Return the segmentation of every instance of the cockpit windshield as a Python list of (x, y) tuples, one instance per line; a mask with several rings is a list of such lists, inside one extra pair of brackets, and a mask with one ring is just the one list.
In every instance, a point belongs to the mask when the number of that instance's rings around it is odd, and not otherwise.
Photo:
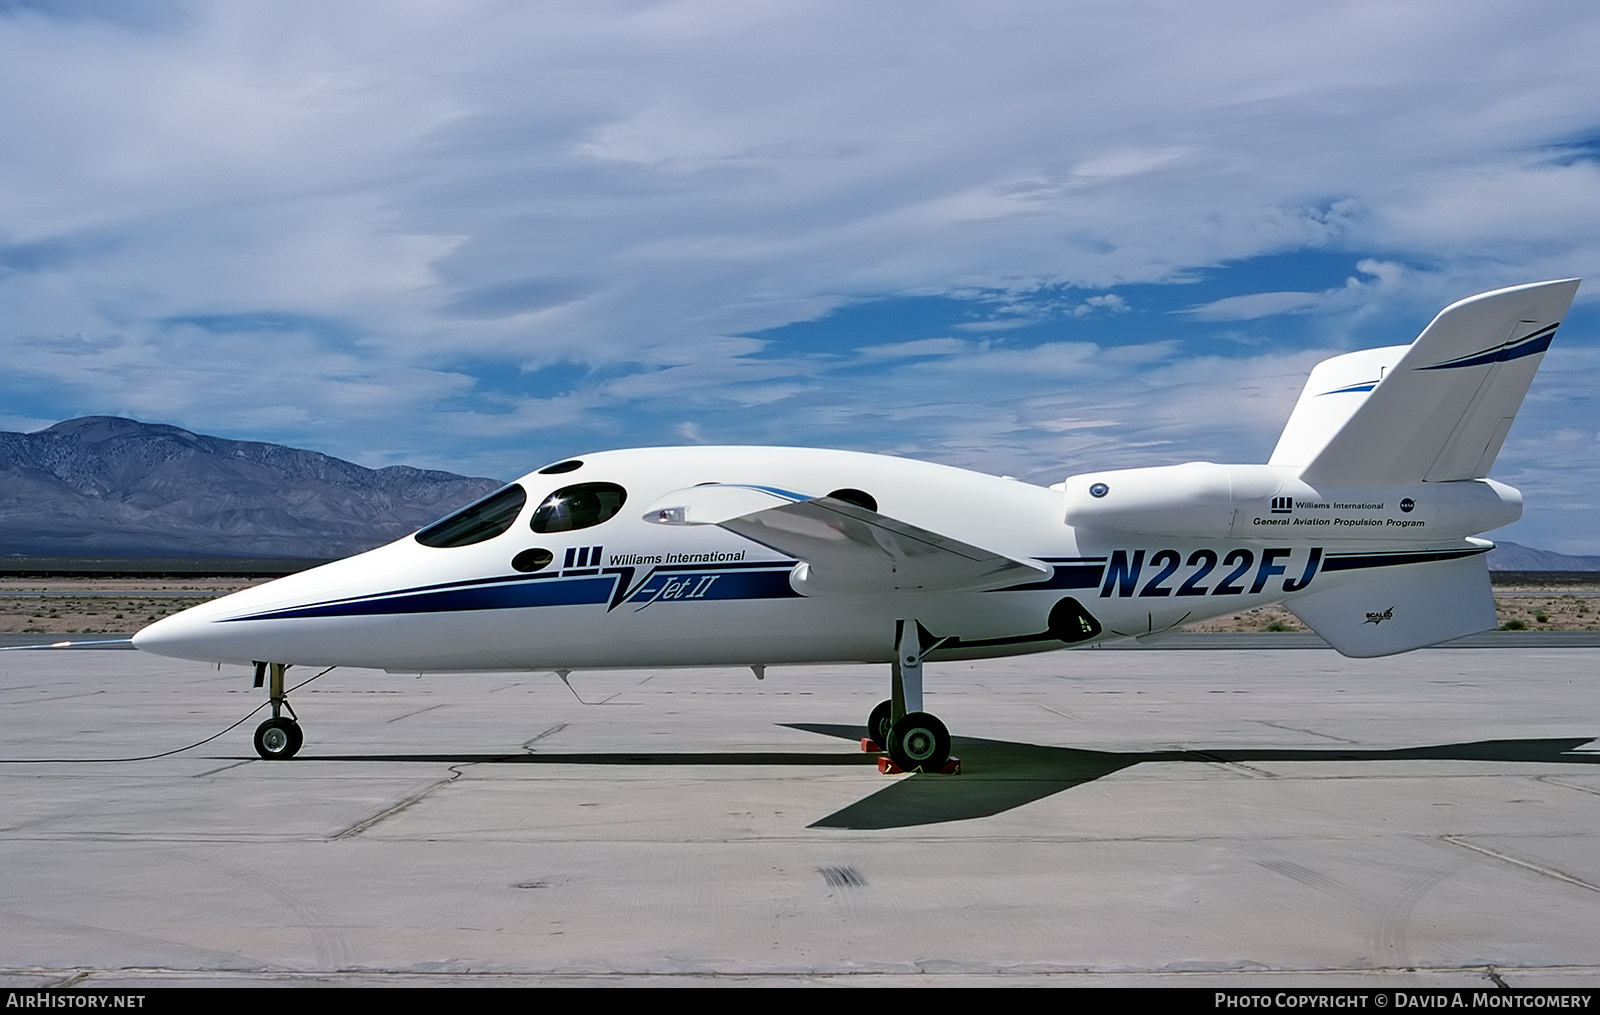
[(527, 495), (523, 487), (517, 484), (512, 484), (419, 531), (415, 537), (422, 545), (439, 548), (448, 548), (470, 545), (492, 539), (508, 530), (526, 503)]

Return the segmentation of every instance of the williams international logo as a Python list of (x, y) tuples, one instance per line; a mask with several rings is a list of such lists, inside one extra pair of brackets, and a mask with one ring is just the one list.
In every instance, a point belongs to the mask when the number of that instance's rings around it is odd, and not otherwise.
[(1393, 605), (1382, 612), (1366, 612), (1364, 623), (1379, 625), (1384, 621), (1393, 619)]
[(1281, 496), (1272, 498), (1270, 513), (1275, 514), (1288, 514), (1292, 513), (1293, 507), (1293, 497)]

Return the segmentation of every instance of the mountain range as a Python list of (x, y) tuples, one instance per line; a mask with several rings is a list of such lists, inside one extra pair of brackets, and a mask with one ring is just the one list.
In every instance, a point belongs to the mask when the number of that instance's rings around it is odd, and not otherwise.
[[(371, 469), (309, 450), (200, 435), (178, 427), (107, 416), (72, 419), (33, 433), (0, 432), (0, 556), (57, 557), (275, 557), (330, 558), (353, 554), (399, 538), (500, 487), (499, 480), (400, 466)], [(1504, 571), (1600, 571), (1600, 556), (1573, 556), (1502, 542), (1490, 553), (1489, 568)]]
[(202, 435), (175, 426), (93, 415), (63, 422), (34, 433), (0, 432), (0, 556), (77, 557), (341, 557), (377, 546), (402, 536), (501, 486), (500, 481), (401, 466), (370, 469), (317, 452)]
[(1600, 556), (1590, 555), (1572, 555), (1526, 547), (1516, 543), (1496, 540), (1496, 545), (1489, 555), (1489, 569), (1497, 571), (1600, 571)]

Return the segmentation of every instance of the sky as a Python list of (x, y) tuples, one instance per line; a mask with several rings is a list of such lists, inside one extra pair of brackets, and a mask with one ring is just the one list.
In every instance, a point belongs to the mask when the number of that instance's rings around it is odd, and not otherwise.
[(1090, 471), (1188, 461), (1265, 462), (1311, 365), (1340, 351), (1407, 343), (1449, 302), (1504, 285), (1590, 275), (1535, 382), (1492, 475), (1524, 490), (1527, 514), (1495, 536), (1560, 552), (1600, 554), (1600, 6), (1587, 2), (960, 2), (397, 2), (0, 0), (0, 430), (33, 431), (71, 417), (104, 413), (318, 450), (373, 467), (403, 464), (506, 479), (587, 450), (694, 443), (828, 446), (917, 457), (1047, 484)]

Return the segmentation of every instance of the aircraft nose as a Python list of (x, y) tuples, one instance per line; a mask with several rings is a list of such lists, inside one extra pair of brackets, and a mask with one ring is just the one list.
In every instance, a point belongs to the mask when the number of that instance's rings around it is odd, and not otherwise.
[(170, 657), (210, 661), (205, 651), (212, 638), (207, 637), (212, 623), (202, 618), (190, 615), (195, 611), (184, 611), (146, 626), (132, 636), (132, 644), (139, 650)]

